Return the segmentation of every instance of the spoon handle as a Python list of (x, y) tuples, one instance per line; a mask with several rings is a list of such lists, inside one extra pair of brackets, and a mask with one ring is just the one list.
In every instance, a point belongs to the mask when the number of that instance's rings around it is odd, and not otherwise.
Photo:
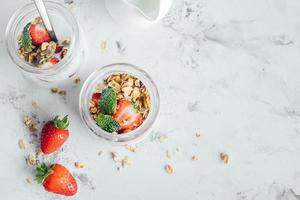
[(44, 25), (48, 32), (51, 38), (54, 42), (56, 42), (58, 41), (52, 25), (50, 20), (44, 3), (43, 0), (33, 0), (36, 6), (42, 20)]

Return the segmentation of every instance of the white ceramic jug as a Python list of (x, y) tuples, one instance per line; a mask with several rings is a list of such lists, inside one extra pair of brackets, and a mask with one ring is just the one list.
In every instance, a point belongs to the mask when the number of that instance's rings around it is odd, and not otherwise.
[(125, 25), (135, 25), (133, 26), (142, 25), (150, 25), (159, 21), (166, 15), (170, 8), (172, 4), (173, 0), (105, 0), (105, 4), (108, 11), (113, 18), (119, 23)]

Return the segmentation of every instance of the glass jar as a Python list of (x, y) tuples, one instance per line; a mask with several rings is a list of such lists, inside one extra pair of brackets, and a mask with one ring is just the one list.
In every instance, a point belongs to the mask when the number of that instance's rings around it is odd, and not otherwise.
[(8, 23), (6, 31), (6, 42), (8, 53), (13, 61), (21, 70), (29, 78), (40, 83), (51, 83), (61, 81), (73, 76), (77, 71), (84, 59), (84, 50), (82, 44), (82, 35), (76, 20), (70, 11), (62, 5), (58, 3), (50, 1), (45, 1), (45, 5), (58, 39), (60, 42), (64, 39), (69, 39), (71, 43), (67, 55), (57, 64), (49, 66), (37, 67), (30, 64), (21, 58), (17, 53), (19, 47), (18, 42), (18, 38), (27, 24), (39, 16), (39, 14), (33, 2), (26, 5), (15, 12)]
[[(85, 82), (82, 88), (80, 95), (79, 104), (80, 114), (83, 121), (89, 130), (98, 136), (110, 142), (121, 145), (139, 142), (144, 138), (150, 133), (152, 127), (158, 116), (160, 104), (159, 94), (156, 86), (150, 77), (146, 72), (135, 66), (130, 64), (122, 63), (117, 63), (108, 65), (97, 70), (90, 75)], [(99, 84), (104, 84), (104, 79), (111, 75), (117, 73), (125, 73), (133, 76), (140, 80), (144, 84), (148, 91), (150, 98), (150, 110), (148, 115), (144, 122), (136, 129), (130, 132), (121, 134), (113, 134), (105, 131), (98, 126), (95, 121), (92, 117), (89, 111), (89, 102), (92, 97), (92, 95), (95, 91), (96, 86)]]

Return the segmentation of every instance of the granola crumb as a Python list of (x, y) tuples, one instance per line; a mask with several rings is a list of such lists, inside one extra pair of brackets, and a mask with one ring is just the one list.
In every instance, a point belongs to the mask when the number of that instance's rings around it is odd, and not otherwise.
[(166, 157), (170, 159), (171, 157), (170, 151), (168, 149), (166, 152)]
[(222, 153), (224, 152), (220, 153), (220, 159), (225, 163), (223, 164), (228, 164), (229, 162), (229, 155), (226, 153)]
[(31, 118), (28, 116), (27, 115), (24, 119), (24, 124), (30, 131), (31, 132), (36, 132), (37, 130), (37, 129), (34, 124), (32, 118)]
[(198, 160), (198, 157), (194, 155), (193, 157), (192, 155), (192, 160), (194, 161)]
[(39, 107), (36, 101), (32, 101), (32, 106), (34, 109), (38, 109)]
[(130, 166), (131, 165), (131, 161), (129, 157), (127, 156), (126, 156), (122, 159), (121, 164), (123, 168), (127, 166)]
[(84, 168), (84, 165), (83, 164), (79, 162), (75, 162), (74, 165), (75, 167), (79, 169)]
[(65, 91), (67, 90), (60, 90), (59, 93), (59, 95), (64, 96), (65, 96), (67, 92)]
[(101, 44), (101, 49), (103, 50), (107, 49), (107, 42), (106, 41), (102, 41)]
[(158, 138), (160, 142), (165, 142), (168, 138), (168, 136), (164, 134), (162, 136), (161, 134)]
[(98, 154), (98, 156), (101, 156), (103, 152), (101, 151), (99, 151)]
[(56, 94), (58, 92), (58, 88), (52, 88), (50, 89), (52, 94)]
[(20, 139), (18, 142), (18, 145), (21, 150), (25, 150), (26, 148), (26, 144), (24, 139)]
[(111, 156), (112, 158), (115, 162), (119, 162), (120, 161), (118, 156), (116, 152), (111, 152)]
[(129, 151), (135, 153), (136, 153), (136, 148), (132, 146), (126, 145), (126, 147), (125, 148)]
[(168, 164), (166, 165), (165, 166), (165, 171), (169, 174), (173, 174), (174, 170), (172, 166)]
[(29, 154), (26, 160), (28, 162), (26, 163), (32, 166), (35, 166), (37, 164), (37, 160), (35, 156), (36, 155), (30, 154)]
[(75, 84), (79, 84), (81, 81), (81, 79), (79, 77), (75, 79), (74, 82)]
[(198, 138), (202, 136), (201, 135), (200, 133), (196, 133), (196, 137)]
[(26, 182), (29, 184), (32, 184), (32, 178), (26, 178)]

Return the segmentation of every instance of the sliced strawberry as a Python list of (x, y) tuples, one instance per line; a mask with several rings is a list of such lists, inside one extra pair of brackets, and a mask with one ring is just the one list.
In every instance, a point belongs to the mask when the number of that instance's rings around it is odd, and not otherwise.
[(129, 132), (137, 128), (143, 123), (143, 119), (141, 114), (137, 111), (129, 100), (119, 100), (117, 105), (117, 109), (116, 112), (113, 116), (114, 119), (119, 122), (119, 123), (121, 127), (120, 132), (126, 133), (124, 132)]
[(56, 65), (59, 61), (59, 59), (54, 57), (55, 58), (51, 58), (50, 57), (49, 62), (54, 65), (55, 63)]
[(94, 102), (96, 106), (99, 104), (99, 101), (101, 97), (101, 93), (95, 92), (94, 94), (93, 92), (92, 99), (93, 103)]
[(56, 54), (60, 53), (63, 49), (64, 46), (60, 45), (59, 44), (56, 48), (55, 52)]
[(40, 45), (45, 42), (49, 42), (51, 39), (47, 31), (43, 25), (41, 24), (31, 24), (30, 29), (29, 27), (29, 31), (32, 41), (32, 43), (35, 45)]

